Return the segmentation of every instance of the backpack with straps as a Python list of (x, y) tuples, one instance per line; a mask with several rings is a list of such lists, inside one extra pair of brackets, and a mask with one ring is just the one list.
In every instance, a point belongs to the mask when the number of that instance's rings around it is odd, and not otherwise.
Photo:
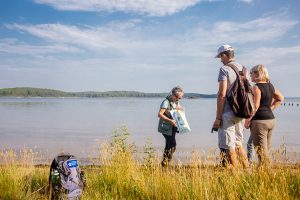
[(248, 79), (247, 80), (246, 74), (247, 76), (247, 71), (245, 67), (243, 65), (243, 69), (240, 73), (238, 69), (234, 64), (228, 62), (227, 66), (231, 67), (234, 71), (235, 72), (237, 77), (233, 84), (231, 89), (227, 95), (227, 99), (230, 106), (233, 112), (237, 117), (244, 118), (248, 118), (252, 116), (254, 112), (253, 90), (252, 89)]
[(50, 200), (59, 200), (63, 199), (74, 200), (80, 199), (85, 183), (83, 171), (79, 167), (78, 161), (74, 155), (66, 154), (60, 154), (53, 159), (50, 169), (49, 181), (50, 189)]

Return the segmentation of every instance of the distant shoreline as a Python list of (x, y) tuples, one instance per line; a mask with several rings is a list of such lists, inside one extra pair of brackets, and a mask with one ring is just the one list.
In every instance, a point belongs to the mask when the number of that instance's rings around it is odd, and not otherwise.
[[(18, 97), (22, 98), (27, 97), (25, 98), (53, 97), (57, 98), (61, 97), (64, 98), (68, 97), (75, 98), (79, 98), (83, 97), (90, 98), (115, 97), (133, 97), (146, 98), (161, 97), (165, 97), (169, 94), (165, 92), (161, 93), (149, 93), (134, 91), (114, 91), (98, 92), (94, 91), (78, 92), (68, 92), (57, 90), (42, 88), (19, 87), (15, 87), (17, 88), (6, 88), (0, 89), (0, 97)], [(193, 99), (196, 98), (216, 98), (216, 94), (211, 94), (189, 93), (185, 93), (185, 98)]]
[[(165, 98), (168, 94), (167, 92), (155, 93), (150, 93), (134, 91), (111, 91), (99, 92), (95, 91), (75, 92), (67, 92), (63, 91), (44, 88), (19, 87), (14, 88), (4, 88), (0, 89), (0, 98), (103, 98), (124, 97), (147, 98)], [(184, 94), (184, 98), (189, 99), (195, 99), (204, 98), (213, 99), (217, 98), (217, 94), (188, 93), (188, 92)], [(300, 102), (300, 97), (285, 97), (286, 100), (299, 100)]]

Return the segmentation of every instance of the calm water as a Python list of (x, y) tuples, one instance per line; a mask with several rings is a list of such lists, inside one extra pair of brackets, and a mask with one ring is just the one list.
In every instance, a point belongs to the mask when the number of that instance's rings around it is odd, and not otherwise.
[[(112, 132), (123, 125), (127, 126), (131, 135), (129, 140), (140, 147), (144, 146), (147, 139), (151, 139), (155, 148), (163, 148), (164, 144), (164, 138), (156, 131), (158, 119), (157, 114), (162, 98), (99, 98), (95, 99), (83, 98), (0, 98), (0, 149), (17, 149), (30, 148), (47, 152), (54, 155), (62, 149), (77, 155), (82, 156), (94, 151), (96, 146), (100, 143), (106, 140), (111, 140)], [(177, 149), (182, 150), (202, 150), (206, 151), (217, 146), (217, 134), (210, 133), (211, 126), (215, 115), (216, 103), (216, 99), (183, 99), (181, 103), (186, 110), (186, 115), (191, 127), (192, 132), (184, 135), (177, 135)], [(280, 144), (286, 143), (288, 151), (293, 152), (300, 152), (300, 107), (295, 104), (289, 107), (287, 102), (285, 106), (279, 107), (275, 112), (277, 120), (277, 125), (273, 137), (272, 148), (278, 148)], [(248, 130), (245, 134), (245, 140), (250, 135)], [(294, 100), (287, 100), (291, 102)]]

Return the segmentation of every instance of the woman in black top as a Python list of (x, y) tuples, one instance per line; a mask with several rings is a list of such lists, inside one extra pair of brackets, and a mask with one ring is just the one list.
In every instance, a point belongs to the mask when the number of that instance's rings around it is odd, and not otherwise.
[(255, 147), (256, 148), (260, 164), (269, 164), (270, 160), (269, 151), (270, 151), (271, 143), (272, 132), (275, 126), (275, 119), (274, 115), (272, 111), (279, 105), (283, 102), (284, 98), (280, 92), (270, 83), (270, 81), (267, 69), (261, 64), (253, 67), (250, 72), (251, 81), (255, 83), (253, 87), (254, 95), (254, 99), (255, 113), (251, 118), (246, 120), (245, 125), (246, 129), (250, 127), (251, 136)]

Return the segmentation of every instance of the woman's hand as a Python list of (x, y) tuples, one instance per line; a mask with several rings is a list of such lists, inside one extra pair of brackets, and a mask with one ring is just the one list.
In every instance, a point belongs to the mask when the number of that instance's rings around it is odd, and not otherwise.
[(179, 104), (176, 106), (176, 110), (182, 110), (183, 112), (184, 108)]
[(166, 109), (163, 108), (159, 110), (158, 117), (165, 121), (170, 123), (174, 126), (177, 127), (176, 120), (172, 119), (169, 118), (164, 115), (164, 114), (166, 110)]
[(172, 119), (171, 122), (174, 127), (177, 127), (176, 120)]
[(252, 119), (246, 119), (244, 125), (245, 128), (248, 129), (250, 128), (251, 120)]
[(284, 101), (284, 97), (283, 96), (279, 90), (275, 89), (275, 91), (273, 97), (273, 101), (271, 106), (271, 110), (273, 110), (278, 106)]

